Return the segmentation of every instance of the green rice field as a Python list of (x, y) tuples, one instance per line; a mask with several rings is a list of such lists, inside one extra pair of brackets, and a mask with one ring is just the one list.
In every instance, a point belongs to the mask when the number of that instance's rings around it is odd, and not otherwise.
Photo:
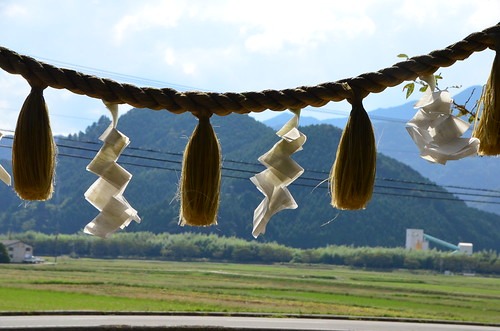
[(32, 264), (0, 264), (0, 311), (7, 312), (62, 311), (149, 312), (250, 312), (284, 314), (316, 314), (445, 320), (500, 324), (500, 278), (475, 276), (449, 275), (403, 271), (383, 272), (359, 270), (327, 265), (298, 265), (292, 264), (272, 265), (228, 264), (221, 263), (78, 259), (59, 258), (56, 263)]

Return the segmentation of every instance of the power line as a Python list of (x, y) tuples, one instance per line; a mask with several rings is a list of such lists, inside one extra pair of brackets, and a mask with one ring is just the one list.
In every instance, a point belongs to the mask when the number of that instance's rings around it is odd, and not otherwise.
[[(374, 190), (374, 194), (407, 197), (433, 199), (439, 200), (468, 202), (492, 204), (497, 202), (482, 200), (473, 200), (434, 196), (431, 197), (412, 194), (393, 193), (384, 191)], [(454, 194), (453, 192), (429, 190), (406, 187), (385, 186), (376, 184), (374, 188), (379, 189), (389, 190), (393, 189), (409, 191), (414, 192), (444, 194), (449, 195)], [(176, 168), (146, 164), (142, 163), (136, 163), (128, 161), (120, 161), (120, 164), (155, 169), (173, 171), (181, 171), (180, 167)], [(299, 182), (294, 182), (293, 185), (314, 188), (328, 188), (328, 186), (324, 185), (324, 179), (308, 177), (299, 177), (298, 180), (301, 181), (307, 180), (312, 181), (319, 182), (319, 184), (315, 185)], [(149, 160), (172, 163), (180, 166), (183, 162), (179, 160), (168, 160), (123, 153), (122, 156), (126, 156), (143, 160)], [(70, 154), (60, 152), (57, 154), (64, 157), (68, 157), (87, 160), (92, 160), (94, 157), (80, 155)], [(222, 170), (249, 174), (254, 175), (253, 171), (242, 169), (222, 166)], [(97, 152), (97, 150), (83, 147), (63, 145), (58, 144), (59, 147), (86, 151)], [(499, 197), (499, 196), (468, 193), (455, 193), (458, 194), (483, 197)], [(248, 177), (235, 176), (224, 173), (222, 176), (228, 178), (248, 180)], [(11, 148), (10, 146), (0, 145), (0, 147)], [(177, 155), (183, 155), (179, 153), (174, 153)]]
[[(387, 181), (392, 182), (407, 183), (421, 185), (428, 186), (441, 187), (458, 189), (469, 190), (488, 192), (496, 193), (500, 193), (500, 190), (489, 189), (483, 188), (477, 188), (461, 186), (451, 185), (438, 185), (434, 183), (430, 183), (420, 182), (408, 180), (398, 179), (379, 177), (377, 177), (377, 180)], [(458, 193), (461, 194), (463, 193)]]
[(93, 74), (103, 74), (130, 82), (139, 83), (146, 83), (147, 85), (151, 85), (161, 87), (169, 86), (181, 90), (190, 90), (207, 91), (213, 92), (212, 90), (204, 89), (199, 88), (191, 86), (172, 83), (158, 80), (150, 79), (138, 76), (120, 73), (92, 67), (79, 65), (72, 63), (31, 55), (28, 55), (43, 61), (50, 62), (60, 65), (65, 66), (71, 69), (83, 69), (83, 70)]
[[(479, 191), (496, 193), (500, 194), (500, 190), (496, 190), (490, 189), (469, 187), (465, 186), (447, 185), (440, 185), (433, 183), (408, 180), (382, 177), (376, 177), (376, 181), (385, 181), (427, 186), (459, 189), (473, 191)], [(154, 149), (150, 149), (139, 147), (128, 146), (127, 150), (134, 150), (175, 156), (182, 157), (183, 153), (166, 151)], [(223, 162), (228, 162), (237, 164), (248, 165), (263, 168), (262, 164), (255, 162), (242, 161), (238, 160), (224, 159)], [(91, 141), (75, 140), (63, 137), (59, 137), (56, 139), (80, 143), (90, 144), (100, 146), (103, 144), (97, 142)], [(327, 179), (330, 173), (329, 171), (323, 170), (305, 169), (307, 173), (316, 173), (322, 175), (326, 175)], [(125, 156), (138, 157), (137, 155), (124, 153), (121, 155)], [(170, 162), (170, 160), (151, 158), (152, 160)], [(326, 178), (308, 178), (314, 180), (323, 180)], [(63, 146), (66, 147), (79, 149), (77, 146)], [(96, 152), (99, 150), (97, 149), (88, 149), (89, 151)], [(12, 137), (6, 136), (5, 139), (12, 139)], [(300, 178), (307, 178), (302, 176)]]
[[(377, 177), (376, 180), (382, 181), (386, 181), (404, 183), (437, 187), (445, 187), (458, 189), (471, 190), (482, 191), (496, 193), (500, 193), (500, 190), (495, 190), (491, 189), (468, 187), (464, 186), (448, 185), (438, 185), (434, 183), (416, 181), (400, 179), (381, 177)], [(184, 153), (166, 151), (154, 149), (150, 149), (141, 147), (128, 146), (127, 149), (132, 150), (177, 156), (182, 157)], [(237, 164), (247, 165), (254, 166), (262, 168), (263, 166), (261, 163), (244, 161), (239, 160), (223, 159), (223, 162), (229, 162)], [(92, 141), (74, 140), (62, 137), (58, 137), (58, 139), (68, 141), (96, 145), (101, 146), (101, 143)], [(326, 170), (307, 169), (306, 172), (311, 173), (315, 173), (323, 175), (329, 176), (330, 172)], [(7, 136), (6, 139), (12, 139), (11, 137)], [(98, 150), (93, 150), (96, 152)]]
[[(440, 200), (458, 202), (484, 203), (489, 204), (496, 204), (497, 202), (488, 201), (482, 200), (474, 200), (462, 199), (447, 197), (439, 197), (433, 196), (433, 197), (417, 195), (406, 194), (386, 192), (382, 192), (374, 190), (373, 194), (383, 195), (405, 197), (418, 198)], [(172, 171), (182, 171), (178, 168), (172, 168), (134, 163), (126, 161), (123, 161), (119, 164), (128, 165), (156, 169)], [(292, 185), (313, 188), (319, 188), (328, 189), (328, 186), (321, 186), (322, 182), (318, 185), (314, 185), (294, 182)], [(73, 155), (69, 154), (59, 153), (59, 155), (67, 157), (71, 157), (79, 159), (92, 160), (92, 157), (88, 157)], [(224, 173), (220, 176), (227, 178), (237, 179), (244, 180), (249, 180), (249, 178), (245, 177), (230, 175)], [(410, 191), (427, 192), (424, 190), (406, 189)], [(234, 169), (230, 169), (222, 167), (222, 170), (233, 171), (237, 171)], [(451, 194), (447, 192), (442, 192), (435, 191), (436, 193), (447, 194)], [(244, 169), (240, 171), (245, 172)], [(183, 163), (179, 161), (179, 164)]]
[[(479, 191), (496, 193), (500, 193), (500, 191), (487, 189), (459, 186), (440, 186), (436, 184), (390, 178), (377, 178), (377, 181), (384, 181), (397, 182), (406, 184), (432, 186), (433, 187), (448, 187), (471, 191)], [(403, 189), (422, 192), (444, 194), (453, 194), (473, 196), (492, 197), (499, 197), (495, 195), (477, 194), (471, 193), (455, 192), (428, 190), (404, 187), (386, 187), (384, 188)], [(157, 158), (140, 155), (142, 156), (127, 153), (123, 153), (122, 156), (142, 159), (152, 161), (180, 164), (182, 161), (162, 158)], [(150, 149), (135, 147), (128, 147), (128, 149), (176, 156), (178, 157), (182, 157), (182, 153), (168, 152)], [(66, 145), (58, 143), (59, 147), (81, 150), (96, 153), (98, 149)], [(237, 164), (241, 164), (255, 166), (261, 169), (264, 167), (261, 164), (253, 162), (230, 160), (224, 160), (224, 162), (231, 162)], [(56, 139), (81, 144), (102, 145), (97, 142), (75, 140), (59, 137)], [(253, 175), (256, 172), (239, 168), (233, 168), (225, 166), (222, 169), (238, 172), (248, 173)], [(317, 178), (302, 176), (299, 178), (303, 180), (320, 181), (324, 181), (326, 178)], [(328, 179), (329, 172), (317, 170), (308, 170), (306, 172), (324, 174)], [(14, 139), (11, 137), (7, 136), (6, 139)], [(383, 187), (382, 185), (374, 185), (376, 186)]]
[[(444, 194), (458, 194), (468, 196), (489, 197), (500, 198), (500, 195), (454, 192), (431, 190), (411, 188), (379, 185), (375, 184), (375, 187), (402, 190), (410, 190), (420, 192)], [(121, 156), (134, 157), (147, 160), (180, 164), (182, 161), (155, 158), (144, 156), (140, 156), (126, 153), (122, 153)], [(421, 185), (423, 184), (440, 187), (434, 184), (400, 180), (394, 179), (382, 178), (379, 180), (385, 180), (393, 182), (408, 183)], [(223, 166), (222, 169), (233, 171), (253, 174), (255, 172), (244, 169)], [(71, 146), (60, 144), (57, 146), (95, 152), (98, 152), (95, 149)], [(263, 167), (261, 164), (248, 162), (226, 160), (228, 161), (240, 164), (250, 165)], [(314, 181), (323, 181), (325, 178), (320, 178), (301, 176), (300, 179)], [(182, 153), (167, 153), (169, 154), (178, 156), (182, 156)], [(146, 150), (157, 153), (159, 151), (151, 150)], [(472, 188), (460, 187), (462, 189), (470, 189)], [(319, 172), (323, 174), (329, 174), (326, 172)], [(487, 190), (491, 192), (496, 192), (493, 190)], [(141, 151), (145, 149), (137, 149)]]
[(402, 187), (389, 186), (379, 185), (375, 185), (375, 187), (391, 189), (398, 190), (410, 190), (420, 192), (432, 193), (445, 194), (459, 194), (465, 196), (486, 197), (496, 198), (500, 198), (500, 195), (494, 195), (484, 194), (472, 193), (452, 192), (444, 191), (446, 192), (434, 190), (419, 189), (415, 189)]

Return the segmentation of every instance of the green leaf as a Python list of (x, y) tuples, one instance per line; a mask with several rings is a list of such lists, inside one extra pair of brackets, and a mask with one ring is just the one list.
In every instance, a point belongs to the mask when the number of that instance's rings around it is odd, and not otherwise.
[(442, 74), (438, 74), (434, 75), (434, 76), (436, 80), (442, 79), (444, 78), (440, 75)]
[(412, 93), (413, 93), (415, 84), (413, 83), (410, 83), (406, 84), (403, 88), (403, 92), (406, 88), (406, 98), (407, 100)]
[(409, 59), (409, 56), (407, 54), (401, 53), (402, 54), (398, 54), (397, 57), (402, 58)]
[(421, 92), (425, 92), (427, 90), (428, 86), (429, 85), (425, 85), (423, 86), (418, 90)]

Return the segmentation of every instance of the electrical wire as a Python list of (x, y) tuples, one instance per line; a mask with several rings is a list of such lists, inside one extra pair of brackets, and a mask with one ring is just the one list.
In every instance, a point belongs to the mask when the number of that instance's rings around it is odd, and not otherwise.
[[(434, 183), (415, 181), (400, 179), (381, 177), (376, 177), (376, 181), (384, 181), (401, 183), (406, 184), (429, 186), (440, 188), (449, 188), (473, 191), (478, 191), (496, 193), (500, 194), (500, 190), (487, 189), (483, 188), (476, 188), (464, 186), (448, 185), (438, 185)], [(182, 157), (184, 154), (177, 152), (172, 152), (129, 146), (127, 149), (175, 156)], [(223, 163), (231, 162), (230, 163), (253, 166), (262, 169), (263, 165), (259, 163), (253, 162), (225, 159), (224, 158)], [(307, 169), (306, 173), (314, 173), (324, 175), (327, 179), (329, 176), (329, 171), (321, 170)], [(144, 157), (144, 158), (157, 161), (172, 162), (177, 162), (166, 159), (161, 159)], [(78, 140), (78, 142), (95, 145), (101, 145), (97, 142), (83, 141)], [(317, 180), (323, 180), (326, 178), (310, 178), (305, 176), (301, 176), (302, 179)], [(121, 155), (136, 157), (136, 155), (124, 153)], [(500, 197), (500, 195), (483, 195), (487, 197)], [(66, 138), (58, 138), (60, 139), (74, 142), (76, 141)], [(456, 192), (457, 194), (470, 195), (469, 193)], [(98, 152), (94, 149), (88, 149), (93, 152)], [(230, 170), (240, 171), (240, 169), (232, 169)], [(11, 137), (5, 137), (8, 139)]]
[[(392, 196), (418, 198), (440, 200), (459, 202), (481, 203), (490, 204), (497, 204), (497, 202), (482, 200), (475, 200), (446, 197), (432, 196), (433, 197), (418, 195), (384, 192), (374, 190), (373, 194)], [(128, 161), (121, 161), (120, 164), (148, 168), (180, 172), (181, 168), (172, 168), (160, 166), (155, 166), (130, 162)], [(397, 189), (423, 193), (430, 192), (451, 195), (451, 192), (445, 192), (416, 189), (411, 189), (399, 187), (387, 187), (375, 185), (375, 188), (393, 189)], [(297, 182), (295, 182), (291, 185), (311, 188), (315, 189), (316, 188), (328, 189), (328, 186), (322, 180), (318, 185), (314, 185)], [(248, 180), (249, 177), (230, 175), (223, 173), (221, 177), (244, 180)], [(62, 156), (71, 157), (79, 159), (92, 160), (92, 157), (86, 157), (75, 155), (60, 153), (58, 154)], [(237, 172), (249, 173), (253, 175), (255, 173), (241, 169), (237, 169), (222, 167), (222, 170)], [(319, 180), (313, 178), (306, 178), (312, 180)], [(474, 196), (481, 196), (479, 195), (470, 194)], [(176, 162), (181, 165), (181, 161)], [(305, 178), (298, 178), (301, 179), (307, 179)]]
[[(479, 197), (500, 198), (498, 195), (491, 195), (472, 193), (465, 193), (431, 190), (408, 187), (396, 186), (388, 186), (375, 184), (375, 188), (384, 190), (385, 191), (374, 190), (374, 194), (406, 197), (432, 199), (451, 201), (469, 202), (478, 203), (495, 204), (498, 202), (483, 200), (478, 200), (462, 199), (439, 196), (432, 196), (432, 197), (413, 194), (405, 194), (389, 192), (385, 190), (402, 190), (417, 193), (431, 193), (445, 195), (451, 195), (455, 194)], [(140, 160), (171, 163), (180, 166), (176, 168), (142, 163), (138, 163), (122, 160), (120, 164), (146, 168), (163, 170), (180, 172), (181, 160), (174, 160), (149, 157), (141, 155), (122, 153), (122, 157), (135, 158)], [(325, 179), (312, 177), (299, 177), (300, 182), (296, 182), (292, 185), (313, 188), (328, 188)], [(58, 143), (59, 148), (74, 150), (86, 151), (96, 153), (98, 149), (76, 146), (66, 145)], [(225, 172), (229, 171), (251, 175), (255, 174), (255, 171), (238, 168), (222, 166), (222, 170)], [(92, 160), (93, 157), (82, 155), (78, 155), (59, 152), (59, 156), (88, 160)], [(223, 177), (237, 179), (248, 180), (248, 177), (236, 176), (223, 173)], [(256, 163), (232, 160), (232, 162), (245, 164), (262, 167), (262, 165)], [(144, 151), (159, 153), (157, 150), (144, 149), (140, 148), (129, 148)], [(402, 183), (423, 184), (430, 184), (410, 181), (398, 180)], [(182, 157), (182, 153), (167, 152), (163, 154), (168, 154)], [(301, 181), (313, 181), (318, 184), (304, 183)], [(98, 145), (98, 142), (84, 142), (93, 145)], [(399, 181), (395, 179), (382, 178), (382, 180)], [(80, 143), (82, 142), (69, 139), (62, 139), (74, 142)], [(11, 148), (11, 146), (0, 145), (0, 147)], [(474, 188), (460, 187), (462, 189), (469, 189), (474, 190)], [(437, 187), (439, 185), (431, 184)], [(13, 137), (5, 137), (11, 139)]]
[[(407, 184), (431, 186), (439, 188), (442, 187), (447, 187), (471, 191), (479, 191), (496, 193), (500, 193), (498, 190), (449, 185), (445, 186), (441, 186), (434, 183), (419, 182), (399, 179), (389, 178), (377, 177), (377, 181), (386, 181)], [(126, 153), (122, 153), (122, 156), (141, 158), (146, 160), (179, 164), (180, 160), (173, 160), (162, 158), (157, 158)], [(134, 150), (175, 156), (182, 157), (183, 153), (171, 152), (135, 147), (128, 147), (129, 150)], [(88, 152), (96, 153), (99, 149), (67, 145), (58, 142), (58, 147), (71, 148), (77, 150), (90, 151)], [(259, 163), (226, 159), (225, 158), (224, 163), (229, 162), (237, 164), (248, 165), (258, 167), (262, 170), (263, 166)], [(91, 141), (83, 141), (60, 137), (58, 137), (57, 140), (63, 140), (75, 143), (82, 144), (100, 145), (100, 143)], [(249, 170), (227, 167), (226, 165), (225, 169), (239, 172), (250, 173), (254, 173), (256, 170)], [(471, 195), (489, 197), (500, 197), (496, 195), (485, 195), (457, 192), (450, 192), (452, 193), (464, 195)], [(330, 172), (319, 170), (312, 170), (308, 169), (307, 173), (315, 173), (328, 176)], [(321, 181), (326, 178), (313, 178), (305, 176), (299, 177), (304, 180)], [(451, 193), (446, 191), (447, 192), (420, 189), (421, 192), (438, 193)], [(11, 137), (6, 135), (5, 139), (14, 139)], [(401, 189), (401, 187), (385, 187), (388, 188), (392, 188)]]
[[(382, 177), (376, 177), (376, 181), (384, 181), (408, 184), (428, 186), (439, 188), (451, 188), (471, 191), (479, 191), (495, 193), (500, 193), (500, 190), (481, 188), (477, 188), (465, 186), (447, 185), (439, 185), (435, 183), (408, 180)], [(138, 147), (128, 146), (126, 150), (134, 150), (138, 151), (182, 157), (184, 155), (179, 152), (174, 152)], [(259, 163), (238, 160), (224, 159), (224, 163), (230, 163), (253, 166), (262, 169), (263, 165)], [(75, 140), (63, 137), (57, 137), (58, 140), (69, 141), (69, 142), (87, 144), (98, 146), (101, 146), (101, 143), (93, 141)], [(323, 170), (307, 169), (306, 173), (314, 173), (324, 175), (327, 179), (329, 175), (329, 171)], [(93, 152), (97, 152), (99, 148), (96, 149), (73, 146), (69, 146), (59, 143), (58, 146), (91, 151)], [(162, 162), (178, 162), (167, 159), (160, 159), (142, 156), (143, 158)], [(125, 152), (122, 156), (138, 157), (134, 154), (129, 154)], [(326, 178), (307, 178), (314, 180), (323, 180)], [(9, 136), (5, 136), (5, 139), (14, 139)], [(304, 179), (308, 177), (300, 177)], [(464, 192), (459, 194), (465, 194)]]
[(60, 65), (75, 70), (80, 69), (84, 69), (80, 71), (94, 74), (98, 74), (98, 76), (107, 76), (110, 78), (118, 78), (117, 80), (121, 79), (128, 82), (133, 83), (145, 84), (149, 86), (153, 86), (162, 87), (169, 86), (177, 89), (181, 91), (184, 90), (184, 91), (193, 90), (211, 92), (216, 92), (211, 90), (198, 88), (191, 86), (172, 83), (159, 80), (144, 78), (143, 77), (115, 72), (88, 66), (84, 66), (52, 59), (50, 59), (33, 55), (27, 54), (27, 55), (49, 63), (53, 63), (55, 65)]

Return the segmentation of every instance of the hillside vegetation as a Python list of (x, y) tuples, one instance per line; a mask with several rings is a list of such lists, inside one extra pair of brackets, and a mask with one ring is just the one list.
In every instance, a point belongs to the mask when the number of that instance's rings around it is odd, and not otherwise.
[(477, 252), (472, 255), (459, 254), (448, 251), (429, 250), (425, 251), (406, 250), (401, 248), (334, 246), (304, 249), (290, 247), (273, 242), (263, 243), (231, 237), (223, 237), (212, 234), (196, 234), (192, 233), (174, 234), (155, 234), (146, 232), (118, 233), (106, 240), (82, 234), (62, 235), (50, 235), (30, 231), (20, 234), (14, 234), (13, 237), (29, 244), (35, 249), (36, 255), (47, 256), (69, 256), (73, 258), (107, 258), (148, 259), (182, 261), (210, 261), (244, 263), (300, 263), (334, 265), (383, 270), (407, 269), (412, 270), (429, 270), (437, 272), (474, 273), (500, 275), (500, 257), (496, 252), (490, 251)]
[[(496, 215), (470, 208), (442, 188), (433, 184), (406, 165), (379, 153), (377, 164), (377, 179), (374, 197), (365, 211), (340, 211), (332, 208), (325, 180), (333, 162), (341, 131), (331, 125), (313, 125), (302, 129), (308, 138), (303, 150), (293, 156), (307, 170), (302, 177), (289, 187), (300, 207), (296, 210), (286, 210), (273, 217), (265, 235), (258, 238), (260, 242), (275, 242), (293, 247), (310, 248), (331, 245), (376, 246), (392, 247), (404, 246), (406, 228), (422, 228), (427, 233), (452, 243), (472, 242), (477, 250), (490, 249), (500, 251), (500, 225)], [(206, 228), (181, 227), (177, 226), (179, 204), (176, 200), (181, 154), (196, 122), (195, 118), (189, 114), (177, 115), (140, 109), (133, 109), (121, 117), (117, 128), (131, 138), (132, 143), (118, 161), (134, 175), (124, 195), (141, 216), (143, 223), (130, 225), (125, 231), (148, 231), (154, 233), (211, 233), (223, 236), (251, 239), (253, 211), (263, 197), (248, 178), (264, 169), (255, 160), (279, 140), (273, 130), (245, 115), (232, 115), (224, 117), (213, 117), (212, 123), (220, 139), (224, 161), (220, 211), (217, 226)], [(76, 233), (97, 215), (97, 211), (84, 199), (83, 194), (97, 177), (84, 169), (101, 144), (97, 139), (109, 124), (109, 119), (103, 117), (83, 132), (58, 139), (59, 151), (55, 194), (51, 201), (25, 203), (19, 200), (10, 187), (0, 186), (0, 232), (19, 232), (31, 230), (47, 233)]]

